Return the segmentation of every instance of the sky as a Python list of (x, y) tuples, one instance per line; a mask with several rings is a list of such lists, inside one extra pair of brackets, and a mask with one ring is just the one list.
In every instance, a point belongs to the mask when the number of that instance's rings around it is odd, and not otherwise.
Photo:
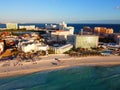
[(120, 0), (0, 0), (0, 23), (12, 22), (23, 23), (55, 23), (59, 22), (64, 21), (68, 23), (120, 23)]

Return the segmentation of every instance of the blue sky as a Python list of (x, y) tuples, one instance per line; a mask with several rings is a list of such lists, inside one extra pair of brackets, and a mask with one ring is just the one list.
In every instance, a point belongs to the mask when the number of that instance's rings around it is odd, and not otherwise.
[(120, 0), (1, 0), (0, 3), (0, 22), (19, 22), (23, 23), (30, 22), (37, 23), (54, 22), (59, 22), (64, 21), (70, 23), (120, 23)]

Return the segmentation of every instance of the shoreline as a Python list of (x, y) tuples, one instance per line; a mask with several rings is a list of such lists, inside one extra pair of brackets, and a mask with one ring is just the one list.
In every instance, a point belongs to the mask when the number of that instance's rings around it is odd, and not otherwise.
[[(44, 57), (43, 60), (41, 60), (37, 61), (37, 64), (33, 64), (32, 62), (23, 62), (23, 65), (21, 66), (15, 66), (11, 65), (6, 67), (2, 67), (2, 63), (3, 63), (5, 62), (0, 63), (0, 78), (10, 77), (22, 75), (30, 74), (38, 72), (51, 71), (64, 69), (69, 68), (81, 66), (113, 66), (120, 65), (120, 59), (119, 61), (120, 56), (98, 56), (82, 57), (78, 57), (74, 58), (72, 57), (68, 57), (60, 58), (60, 62), (59, 62), (55, 60), (54, 59), (54, 55), (53, 58), (49, 60), (47, 60), (46, 58), (48, 57)], [(58, 65), (56, 65), (52, 64), (54, 63)], [(11, 63), (13, 64), (13, 60)], [(49, 59), (49, 56), (48, 58)]]

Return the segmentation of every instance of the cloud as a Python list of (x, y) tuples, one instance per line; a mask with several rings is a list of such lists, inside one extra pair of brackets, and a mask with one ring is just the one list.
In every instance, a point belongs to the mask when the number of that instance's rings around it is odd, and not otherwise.
[(115, 9), (120, 10), (120, 6), (116, 6)]

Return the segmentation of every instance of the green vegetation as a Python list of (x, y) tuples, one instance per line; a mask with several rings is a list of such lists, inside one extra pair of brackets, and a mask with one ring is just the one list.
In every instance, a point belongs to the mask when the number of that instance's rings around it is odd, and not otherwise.
[(65, 54), (69, 54), (71, 56), (96, 56), (101, 55), (100, 52), (102, 49), (100, 48), (91, 48), (91, 50), (90, 50), (86, 48), (87, 49), (83, 48), (72, 48), (72, 49), (66, 52), (65, 53)]
[(55, 51), (51, 49), (49, 49), (48, 52), (50, 54), (55, 54)]
[(1, 56), (0, 54), (0, 59), (5, 57), (16, 56), (18, 55), (18, 50), (15, 48), (11, 49), (13, 50), (7, 49)]
[(115, 41), (113, 37), (109, 36), (110, 37), (99, 38), (99, 42), (110, 43), (108, 42), (115, 43)]

